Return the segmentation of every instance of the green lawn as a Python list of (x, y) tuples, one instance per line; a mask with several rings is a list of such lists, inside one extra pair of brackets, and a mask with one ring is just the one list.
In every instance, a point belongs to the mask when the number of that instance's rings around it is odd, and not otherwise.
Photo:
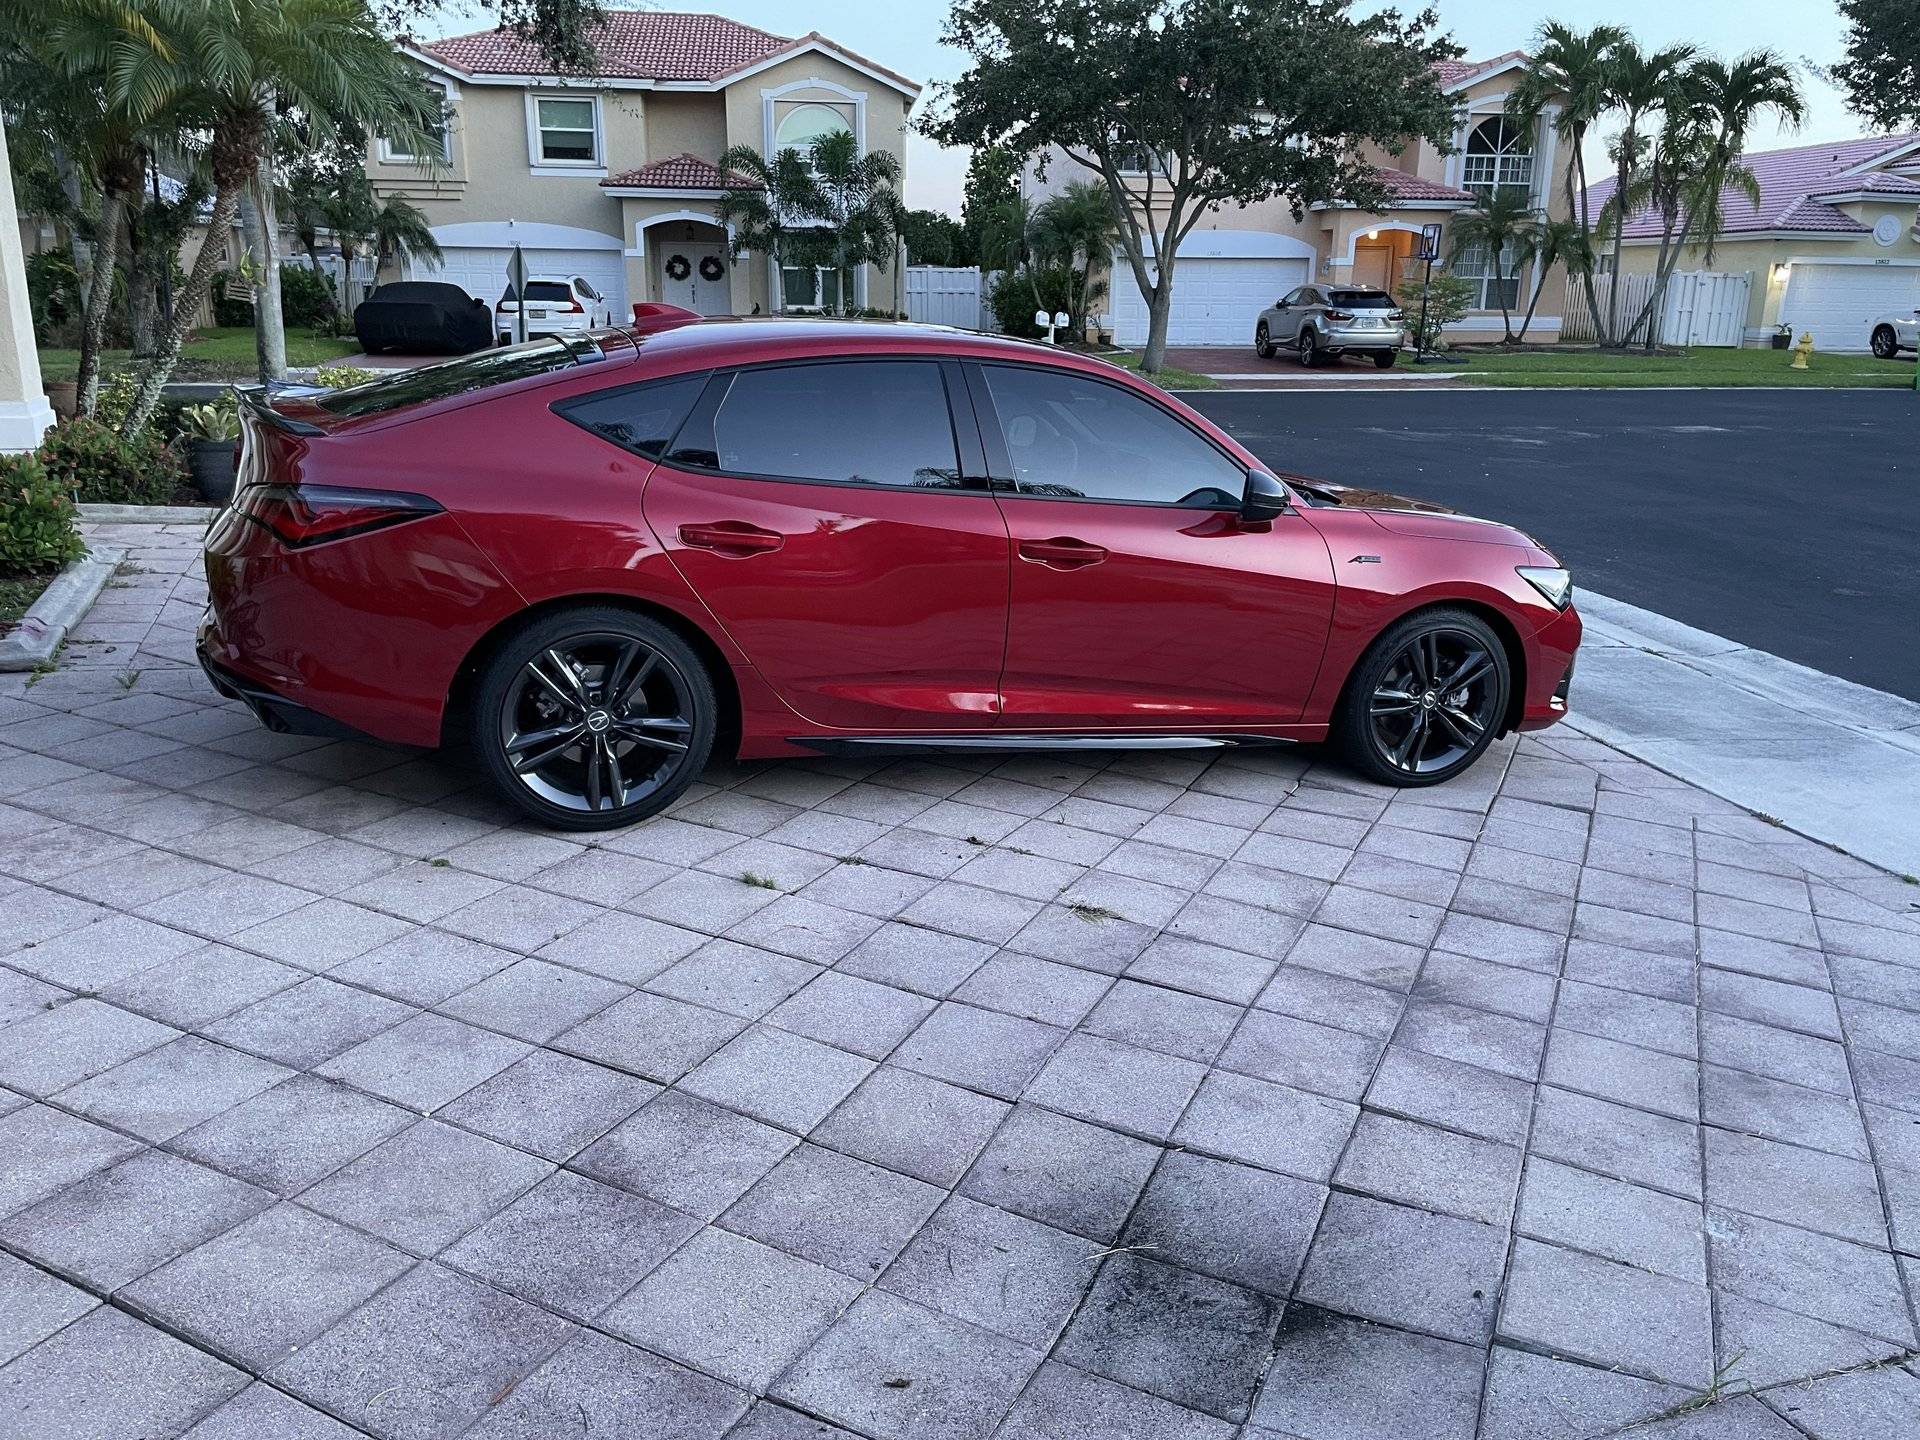
[(1564, 350), (1544, 350), (1510, 354), (1471, 351), (1469, 363), (1460, 373), (1468, 383), (1495, 386), (1604, 387), (1690, 386), (1912, 387), (1916, 377), (1911, 361), (1881, 361), (1866, 355), (1813, 354), (1808, 371), (1791, 370), (1792, 351), (1700, 347), (1680, 356), (1609, 352), (1569, 347)]
[[(1156, 374), (1146, 377), (1166, 390), (1205, 389), (1218, 388), (1218, 382), (1206, 375), (1184, 370), (1166, 365)], [(1100, 357), (1138, 373), (1141, 356), (1133, 352), (1124, 352)]]
[[(254, 330), (250, 327), (212, 327), (196, 332), (186, 343), (174, 378), (182, 380), (246, 380), (256, 378), (257, 368)], [(289, 366), (306, 367), (332, 362), (359, 352), (359, 344), (351, 337), (322, 336), (302, 329), (289, 329), (286, 338)], [(43, 349), (38, 353), (44, 379), (52, 381), (73, 379), (77, 376), (79, 352), (73, 349)], [(131, 355), (128, 350), (109, 350), (103, 358), (106, 371), (126, 369)]]

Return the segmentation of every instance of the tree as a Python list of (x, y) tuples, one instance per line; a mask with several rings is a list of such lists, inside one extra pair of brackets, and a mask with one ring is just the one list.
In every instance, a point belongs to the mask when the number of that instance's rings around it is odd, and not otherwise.
[(1687, 65), (1694, 55), (1693, 46), (1677, 45), (1647, 52), (1631, 39), (1618, 42), (1607, 55), (1605, 95), (1622, 118), (1622, 129), (1613, 146), (1617, 172), (1615, 188), (1607, 203), (1609, 214), (1602, 218), (1611, 235), (1613, 283), (1610, 287), (1603, 344), (1625, 344), (1625, 337), (1618, 327), (1622, 246), (1626, 224), (1633, 212), (1630, 193), (1634, 187), (1636, 168), (1656, 147), (1647, 130), (1651, 117), (1688, 104), (1683, 85)]
[(1580, 277), (1596, 335), (1606, 333), (1593, 283), (1594, 225), (1589, 209), (1584, 147), (1589, 132), (1611, 108), (1609, 59), (1614, 49), (1630, 38), (1622, 27), (1602, 24), (1582, 33), (1558, 21), (1548, 21), (1537, 30), (1523, 74), (1508, 97), (1507, 113), (1531, 134), (1544, 114), (1550, 114), (1555, 132), (1573, 156), (1564, 181), (1567, 215), (1576, 218), (1583, 243), (1566, 252), (1572, 264), (1572, 273)]
[(1122, 249), (1151, 316), (1142, 369), (1161, 369), (1180, 245), (1213, 206), (1285, 198), (1298, 215), (1310, 204), (1336, 199), (1383, 209), (1388, 198), (1361, 149), (1369, 144), (1396, 154), (1413, 135), (1446, 145), (1453, 130), (1453, 108), (1432, 67), (1461, 51), (1432, 32), (1437, 20), (1430, 10), (1406, 22), (1393, 10), (1355, 16), (1350, 0), (954, 0), (943, 39), (969, 56), (971, 69), (941, 93), (945, 109), (922, 127), (942, 144), (1005, 145), (1019, 155), (1055, 148), (1102, 179), (1116, 199)]
[(927, 209), (910, 209), (902, 217), (902, 237), (908, 256), (913, 263), (940, 266), (961, 266), (975, 263), (970, 237), (962, 224), (944, 213)]
[(206, 235), (152, 359), (141, 368), (123, 430), (130, 436), (146, 424), (177, 361), (190, 319), (204, 304), (243, 190), (258, 183), (277, 108), (300, 113), (322, 139), (332, 135), (344, 119), (422, 146), (439, 117), (428, 112), (414, 69), (380, 33), (362, 0), (147, 0), (177, 56), (176, 80), (207, 137), (207, 162), (215, 193)]
[(1020, 178), (1026, 159), (1003, 146), (989, 145), (976, 148), (970, 160), (964, 184), (961, 222), (975, 263), (985, 264), (981, 257), (983, 232), (998, 209), (1008, 200), (1021, 194)]
[(1072, 182), (1060, 193), (1041, 203), (1034, 215), (1034, 248), (1043, 256), (1066, 266), (1069, 274), (1070, 332), (1082, 336), (1092, 302), (1104, 291), (1092, 277), (1096, 267), (1108, 265), (1120, 226), (1109, 190), (1097, 181)]
[(1539, 219), (1522, 233), (1515, 249), (1516, 267), (1522, 267), (1531, 262), (1536, 265), (1536, 281), (1514, 343), (1523, 343), (1534, 317), (1542, 287), (1539, 281), (1557, 264), (1565, 264), (1570, 273), (1591, 275), (1591, 256), (1587, 248), (1587, 234), (1576, 219)]
[(861, 155), (852, 132), (840, 129), (814, 138), (805, 157), (790, 147), (769, 159), (747, 144), (730, 148), (720, 157), (719, 168), (749, 183), (731, 186), (718, 204), (720, 219), (733, 228), (735, 256), (752, 249), (773, 256), (777, 267), (798, 266), (832, 269), (836, 275), (837, 309), (844, 313), (852, 308), (850, 276), (862, 264), (886, 271), (895, 258), (903, 209), (897, 193), (901, 172), (897, 157), (882, 149)]
[(1920, 7), (1911, 0), (1840, 0), (1839, 11), (1848, 24), (1845, 60), (1831, 69), (1832, 78), (1846, 91), (1850, 106), (1880, 129), (1892, 130), (1903, 125), (1920, 126)]
[(1450, 227), (1455, 262), (1463, 250), (1476, 245), (1487, 249), (1503, 320), (1503, 344), (1516, 344), (1505, 283), (1510, 276), (1503, 259), (1512, 256), (1516, 273), (1520, 262), (1519, 253), (1527, 244), (1527, 238), (1539, 222), (1526, 186), (1498, 185), (1482, 195), (1475, 207), (1456, 216)]

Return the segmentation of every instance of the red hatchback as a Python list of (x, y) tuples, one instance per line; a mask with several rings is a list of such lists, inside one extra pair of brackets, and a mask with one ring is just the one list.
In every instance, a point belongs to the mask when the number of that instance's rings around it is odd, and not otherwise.
[(772, 320), (689, 323), (547, 340), (479, 354), (324, 395), (249, 399), (237, 495), (206, 539), (210, 607), (199, 649), (213, 682), (280, 730), (353, 732), (426, 747), (464, 736), (501, 792), (544, 825), (583, 830), (628, 824), (669, 804), (718, 750), (747, 757), (889, 748), (1172, 747), (1331, 739), (1361, 774), (1392, 785), (1430, 785), (1462, 772), (1504, 731), (1542, 727), (1561, 717), (1580, 631), (1565, 570), (1526, 534), (1416, 502), (1268, 473), (1247, 450), (1179, 402), (1108, 363), (1022, 342), (919, 326)]

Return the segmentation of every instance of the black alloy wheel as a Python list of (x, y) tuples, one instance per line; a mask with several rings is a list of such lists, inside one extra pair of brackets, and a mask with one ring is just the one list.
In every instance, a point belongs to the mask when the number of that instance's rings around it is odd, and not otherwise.
[(1897, 337), (1892, 327), (1883, 325), (1875, 329), (1871, 337), (1871, 350), (1875, 357), (1883, 359), (1897, 359), (1898, 349)]
[(648, 618), (610, 607), (553, 615), (529, 627), (494, 655), (478, 690), (472, 733), (480, 757), (503, 795), (529, 815), (554, 828), (585, 830), (627, 825), (658, 812), (683, 792), (705, 765), (712, 746), (715, 708), (712, 686), (699, 659), (677, 634)]
[(1370, 778), (1399, 787), (1436, 784), (1466, 770), (1485, 750), (1502, 728), (1510, 690), (1510, 664), (1505, 647), (1484, 622), (1468, 611), (1447, 609), (1419, 613), (1390, 628), (1370, 648), (1354, 671), (1336, 717), (1336, 736), (1349, 761)]

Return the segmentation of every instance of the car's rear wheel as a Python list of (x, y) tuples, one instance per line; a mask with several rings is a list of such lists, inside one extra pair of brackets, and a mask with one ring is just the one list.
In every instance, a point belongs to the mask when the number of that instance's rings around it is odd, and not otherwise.
[(1384, 369), (1390, 368), (1396, 363), (1398, 351), (1382, 351), (1375, 353), (1373, 360), (1377, 368)]
[(1897, 337), (1892, 327), (1884, 325), (1876, 328), (1872, 334), (1870, 343), (1872, 352), (1878, 359), (1897, 359), (1898, 349)]
[(1332, 736), (1345, 759), (1366, 778), (1404, 788), (1437, 784), (1458, 775), (1472, 765), (1493, 741), (1507, 708), (1511, 682), (1510, 665), (1504, 645), (1484, 621), (1463, 609), (1438, 608), (1406, 617), (1380, 634), (1355, 667), (1336, 711)]
[(1258, 356), (1263, 359), (1269, 359), (1274, 356), (1276, 347), (1272, 343), (1267, 325), (1264, 321), (1257, 325), (1254, 345)]
[(509, 801), (545, 826), (571, 830), (600, 830), (631, 824), (663, 809), (682, 793), (705, 766), (712, 747), (717, 715), (713, 686), (697, 654), (671, 629), (649, 618), (613, 607), (584, 607), (543, 617), (513, 635), (488, 660), (475, 693), (470, 739), (490, 779)]
[(1299, 333), (1298, 344), (1299, 359), (1303, 367), (1314, 368), (1321, 364), (1321, 352), (1314, 332), (1309, 327), (1303, 327)]

